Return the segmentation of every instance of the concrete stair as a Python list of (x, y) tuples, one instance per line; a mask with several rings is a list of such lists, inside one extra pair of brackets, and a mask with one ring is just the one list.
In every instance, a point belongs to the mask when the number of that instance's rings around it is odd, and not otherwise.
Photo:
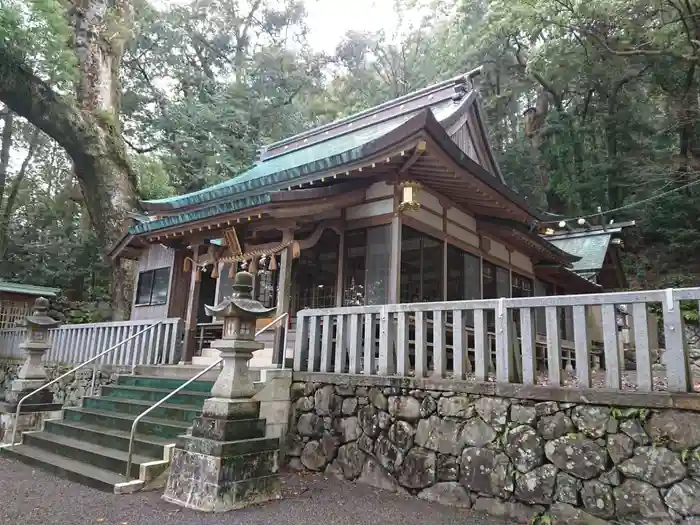
[(165, 481), (162, 475), (169, 464), (172, 451), (178, 437), (187, 433), (194, 419), (198, 417), (213, 385), (213, 381), (197, 381), (156, 409), (139, 423), (135, 437), (130, 481), (125, 476), (128, 458), (129, 436), (134, 418), (185, 382), (187, 378), (125, 375), (117, 378), (116, 384), (102, 387), (99, 396), (83, 398), (81, 407), (64, 408), (62, 420), (47, 420), (41, 431), (23, 433), (21, 444), (0, 448), (2, 454), (42, 468), (72, 480), (109, 492), (122, 493), (163, 486)]
[[(259, 335), (256, 340), (264, 344), (264, 348), (253, 353), (253, 357), (249, 363), (250, 368), (267, 368), (272, 367), (274, 339), (274, 330), (269, 330)], [(217, 361), (220, 357), (219, 351), (210, 347), (206, 347), (201, 350), (201, 355), (192, 357), (192, 364), (196, 366), (207, 366)], [(290, 365), (293, 358), (295, 337), (295, 330), (290, 329), (287, 336), (287, 347), (285, 353), (286, 362)]]

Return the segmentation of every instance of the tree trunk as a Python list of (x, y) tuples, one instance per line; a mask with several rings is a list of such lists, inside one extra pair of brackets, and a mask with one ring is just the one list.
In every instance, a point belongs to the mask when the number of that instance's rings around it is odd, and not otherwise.
[[(5, 258), (7, 249), (8, 231), (10, 222), (20, 188), (28, 170), (29, 164), (33, 157), (39, 143), (40, 133), (37, 127), (35, 128), (30, 139), (27, 153), (22, 163), (19, 171), (13, 179), (4, 207), (0, 206), (0, 261)], [(2, 199), (0, 199), (0, 205), (2, 204)]]
[[(119, 110), (121, 89), (118, 75), (126, 38), (121, 34), (131, 14), (130, 0), (76, 0), (76, 7), (73, 13), (74, 45), (80, 72), (76, 88), (76, 96), (79, 110), (84, 114), (94, 115), (95, 130), (112, 154), (102, 158), (98, 166), (89, 166), (103, 175), (97, 179), (80, 172), (85, 168), (74, 159), (75, 172), (80, 183), (87, 211), (105, 250), (109, 250), (124, 232), (128, 212), (134, 210), (136, 179), (126, 157), (125, 148), (120, 136)], [(131, 304), (129, 293), (133, 275), (122, 261), (118, 261), (112, 269), (111, 291), (113, 316), (115, 320), (128, 318)], [(113, 27), (109, 18), (119, 20), (120, 27)], [(105, 199), (111, 200), (105, 208)], [(95, 200), (94, 195), (102, 196)], [(111, 213), (105, 214), (106, 209)]]
[[(23, 116), (59, 143), (71, 158), (98, 240), (105, 254), (121, 238), (127, 225), (128, 213), (137, 207), (136, 178), (128, 160), (118, 121), (119, 93), (118, 71), (124, 44), (124, 23), (130, 12), (129, 0), (73, 0), (72, 19), (74, 30), (74, 47), (79, 65), (79, 79), (76, 86), (76, 101), (55, 92), (50, 85), (38, 78), (10, 48), (0, 41), (0, 99), (19, 115)], [(130, 271), (119, 265), (112, 272), (112, 303), (114, 319), (128, 317), (130, 301), (125, 295), (132, 287)]]
[(11, 147), (12, 145), (13, 123), (13, 113), (10, 109), (6, 109), (1, 115), (3, 120), (3, 128), (0, 140), (0, 207), (2, 206), (9, 165)]

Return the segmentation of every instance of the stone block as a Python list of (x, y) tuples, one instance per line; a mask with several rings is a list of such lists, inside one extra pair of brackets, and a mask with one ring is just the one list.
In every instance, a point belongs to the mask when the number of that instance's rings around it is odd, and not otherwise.
[(167, 501), (188, 508), (208, 512), (223, 512), (242, 508), (252, 504), (279, 499), (281, 491), (281, 482), (276, 474), (260, 477), (245, 477), (245, 479), (234, 481), (223, 481), (218, 479), (221, 469), (212, 458), (212, 456), (190, 453), (180, 450), (175, 450), (170, 473), (163, 498)]
[(192, 430), (192, 436), (206, 438), (218, 441), (233, 441), (264, 437), (266, 429), (266, 421), (262, 419), (248, 419), (230, 420), (206, 417), (201, 417), (194, 420)]

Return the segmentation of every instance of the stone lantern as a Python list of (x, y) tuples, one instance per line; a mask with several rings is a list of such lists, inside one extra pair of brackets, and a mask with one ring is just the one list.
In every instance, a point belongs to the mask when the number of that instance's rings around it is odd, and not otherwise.
[(220, 351), (224, 364), (211, 391), (212, 397), (205, 400), (201, 416), (194, 420), (191, 435), (182, 436), (173, 452), (170, 471), (164, 497), (169, 502), (197, 510), (221, 512), (279, 498), (280, 484), (277, 473), (279, 466), (279, 438), (266, 438), (266, 421), (260, 418), (260, 402), (252, 398), (256, 392), (249, 375), (248, 363), (255, 350), (263, 349), (264, 345), (255, 341), (255, 320), (267, 316), (276, 308), (265, 308), (259, 301), (252, 299), (253, 275), (245, 271), (236, 273), (232, 296), (218, 305), (205, 307), (207, 314), (223, 318), (223, 338), (212, 342), (212, 347)]
[[(49, 380), (42, 362), (43, 356), (50, 347), (48, 330), (57, 327), (60, 323), (47, 315), (49, 307), (49, 300), (40, 296), (35, 301), (33, 313), (26, 318), (25, 324), (27, 328), (26, 340), (20, 346), (28, 355), (10, 389), (6, 396), (6, 401), (10, 403), (16, 403), (27, 394), (42, 386)], [(28, 399), (26, 403), (33, 404), (45, 404), (52, 403), (53, 395), (51, 391), (47, 389), (37, 393), (32, 399)]]
[(215, 306), (204, 305), (207, 315), (223, 319), (223, 332), (222, 339), (213, 342), (211, 346), (220, 351), (223, 362), (222, 370), (211, 391), (213, 397), (205, 402), (204, 412), (222, 416), (228, 415), (230, 410), (229, 405), (238, 403), (238, 400), (252, 397), (255, 393), (249, 374), (248, 363), (252, 357), (254, 351), (262, 349), (265, 345), (255, 341), (256, 319), (269, 316), (276, 308), (266, 308), (258, 301), (252, 298), (253, 282), (253, 274), (244, 271), (236, 274), (234, 281), (232, 296)]

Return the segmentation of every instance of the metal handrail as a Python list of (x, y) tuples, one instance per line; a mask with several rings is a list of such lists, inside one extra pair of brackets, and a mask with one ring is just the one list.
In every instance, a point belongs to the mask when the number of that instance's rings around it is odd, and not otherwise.
[[(127, 466), (126, 465), (125, 477), (128, 482), (131, 478), (131, 470), (133, 459), (133, 448), (136, 429), (139, 422), (148, 414), (155, 409), (160, 406), (166, 401), (181, 391), (187, 386), (220, 364), (224, 360), (221, 358), (213, 363), (179, 386), (167, 395), (143, 412), (137, 415), (131, 427), (128, 451)], [(278, 323), (283, 319), (287, 318), (289, 314), (285, 312), (273, 320), (255, 333), (256, 337)]]
[[(133, 339), (163, 323), (165, 321), (161, 320), (149, 326), (143, 330), (134, 334), (110, 347), (58, 377), (36, 389), (30, 393), (21, 398), (17, 405), (13, 426), (11, 446), (15, 446), (15, 442), (17, 427), (17, 423), (19, 419), (22, 403), (37, 393), (54, 384), (103, 356)], [(92, 385), (92, 389), (94, 389), (95, 379), (95, 374), (93, 370)]]

